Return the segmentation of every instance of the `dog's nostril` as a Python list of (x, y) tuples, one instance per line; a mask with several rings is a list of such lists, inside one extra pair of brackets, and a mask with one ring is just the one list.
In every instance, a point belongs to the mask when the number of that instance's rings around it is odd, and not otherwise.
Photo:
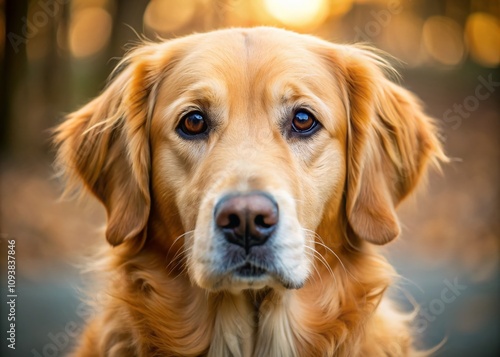
[(263, 215), (257, 215), (254, 221), (256, 226), (258, 227), (267, 228), (271, 227), (276, 223), (268, 223)]
[(222, 227), (232, 229), (239, 227), (241, 223), (240, 218), (235, 214), (230, 214), (228, 217), (229, 223), (224, 226)]

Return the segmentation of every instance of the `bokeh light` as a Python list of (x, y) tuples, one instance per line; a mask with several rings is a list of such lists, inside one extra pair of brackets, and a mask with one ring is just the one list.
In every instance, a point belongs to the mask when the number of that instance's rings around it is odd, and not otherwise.
[(163, 34), (167, 34), (180, 28), (188, 23), (192, 18), (195, 12), (197, 3), (193, 0), (185, 0), (181, 1), (173, 0), (152, 0), (148, 5), (144, 14), (144, 25), (161, 35)]
[(408, 12), (394, 17), (388, 26), (381, 39), (381, 44), (386, 51), (392, 54), (412, 68), (422, 64), (425, 60), (425, 51), (422, 50), (422, 30), (424, 22), (420, 17)]
[(328, 15), (328, 3), (324, 0), (264, 0), (265, 7), (272, 16), (284, 24), (292, 28), (301, 29), (310, 29), (322, 24)]
[(423, 27), (423, 41), (425, 48), (432, 58), (442, 64), (449, 66), (457, 65), (463, 60), (465, 52), (461, 27), (458, 23), (450, 18), (442, 16), (433, 16), (428, 18)]
[(498, 18), (486, 13), (477, 12), (469, 15), (466, 24), (465, 34), (470, 53), (474, 60), (487, 67), (494, 67), (500, 64), (500, 22)]
[(104, 49), (110, 38), (112, 27), (112, 20), (111, 16), (107, 11), (100, 7), (89, 7), (74, 11), (69, 32), (69, 46), (71, 53), (74, 57), (81, 58), (93, 55)]
[(330, 0), (330, 15), (336, 17), (344, 15), (350, 11), (353, 5), (353, 0)]
[[(249, 27), (255, 24), (257, 16), (256, 12), (263, 13), (258, 6), (259, 1), (237, 1), (229, 0), (228, 4), (225, 2), (220, 4), (218, 8), (214, 8), (217, 13), (216, 17), (222, 20), (223, 19), (226, 27)], [(210, 8), (211, 4), (206, 5)]]

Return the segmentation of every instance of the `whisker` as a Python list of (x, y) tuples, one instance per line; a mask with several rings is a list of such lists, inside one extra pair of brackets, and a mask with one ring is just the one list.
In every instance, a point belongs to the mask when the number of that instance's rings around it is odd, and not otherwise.
[(343, 263), (340, 258), (331, 248), (326, 245), (323, 239), (318, 233), (308, 229), (303, 228), (305, 231), (311, 233), (314, 237), (318, 238), (319, 241), (316, 241), (319, 245), (323, 247), (333, 254), (338, 260), (341, 265), (342, 265), (343, 269), (347, 272), (347, 271)]
[[(331, 270), (328, 264), (322, 255), (312, 246), (306, 245), (305, 247), (311, 251), (312, 252), (310, 252), (306, 250), (305, 253), (313, 257), (313, 266), (317, 274), (319, 275), (320, 281), (322, 284), (322, 277), (317, 268), (316, 265), (315, 261), (317, 260), (321, 264), (325, 266), (330, 275), (332, 275), (336, 282), (336, 279), (335, 274)], [(310, 243), (314, 244), (314, 237), (312, 237), (312, 240), (310, 235), (306, 235), (306, 237), (310, 238)]]
[[(319, 277), (320, 281), (321, 284), (322, 282), (322, 277), (318, 270), (316, 266), (315, 259), (316, 261), (316, 255), (315, 257), (314, 252), (312, 253), (308, 251), (305, 251), (305, 253), (308, 257), (312, 257), (312, 265), (316, 272)], [(316, 275), (312, 275), (313, 279), (316, 280)]]
[(184, 261), (187, 260), (187, 254), (186, 254), (179, 260), (173, 269), (175, 270), (179, 265), (180, 263), (182, 266), (182, 270), (174, 277), (173, 281), (175, 281), (178, 277), (182, 275), (186, 272), (188, 267), (186, 262)]
[(168, 251), (167, 252), (167, 256), (169, 255), (172, 248), (178, 240), (184, 237), (189, 234), (194, 233), (194, 230), (189, 230), (191, 231), (188, 231), (182, 234), (175, 239), (171, 245)]
[[(187, 257), (187, 253), (193, 248), (191, 247), (184, 247), (184, 248), (180, 250), (176, 253), (172, 259), (166, 267), (166, 270), (169, 270), (168, 269), (172, 263), (176, 262), (176, 265), (171, 269), (174, 270), (178, 267), (180, 263), (182, 263), (185, 258)], [(179, 258), (182, 254), (182, 256), (179, 260)]]
[[(314, 257), (315, 258), (326, 268), (328, 273), (334, 278), (336, 285), (338, 285), (338, 280), (337, 282), (336, 276), (334, 272), (330, 266), (329, 267), (328, 263), (324, 257), (312, 247), (306, 247), (311, 250)], [(315, 265), (314, 267), (316, 270), (321, 279), (321, 275), (317, 269)]]
[[(172, 248), (178, 240), (184, 237), (189, 234), (194, 233), (194, 230), (191, 230), (184, 233), (177, 237), (171, 245), (166, 255), (168, 257)], [(177, 252), (166, 267), (167, 271), (172, 262), (176, 261), (178, 257), (182, 254), (186, 253), (186, 248), (183, 248), (181, 251)]]
[(334, 255), (341, 265), (346, 275), (348, 274), (352, 279), (359, 283), (360, 283), (358, 279), (351, 273), (347, 270), (344, 264), (340, 258), (331, 248), (326, 245), (323, 239), (318, 233), (308, 229), (304, 228), (302, 228), (306, 233), (310, 233), (311, 234), (318, 239), (315, 243), (319, 244), (321, 246)]

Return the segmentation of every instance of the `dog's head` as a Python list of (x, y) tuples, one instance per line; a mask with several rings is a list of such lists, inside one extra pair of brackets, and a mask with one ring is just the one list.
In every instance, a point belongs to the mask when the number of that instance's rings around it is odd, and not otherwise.
[(185, 257), (189, 275), (198, 285), (208, 290), (238, 290), (268, 286), (275, 288), (297, 288), (303, 285), (314, 268), (316, 233), (319, 226), (331, 228), (329, 236), (323, 237), (327, 245), (338, 244), (347, 238), (342, 234), (347, 231), (355, 241), (384, 244), (394, 239), (400, 231), (394, 207), (416, 186), (428, 163), (444, 158), (431, 119), (424, 115), (417, 101), (410, 93), (386, 79), (384, 72), (389, 67), (379, 56), (358, 47), (334, 45), (316, 38), (271, 28), (225, 30), (194, 35), (158, 44), (146, 44), (132, 51), (121, 63), (118, 73), (101, 95), (75, 113), (57, 129), (56, 141), (59, 145), (59, 162), (104, 204), (108, 213), (107, 240), (114, 246), (124, 243), (136, 245), (149, 241), (172, 258), (172, 254)]

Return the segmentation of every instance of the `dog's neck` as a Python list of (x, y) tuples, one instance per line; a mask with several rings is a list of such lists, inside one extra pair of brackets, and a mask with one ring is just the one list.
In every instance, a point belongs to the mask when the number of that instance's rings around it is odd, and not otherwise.
[(292, 292), (284, 290), (279, 293), (268, 288), (256, 291), (248, 290), (236, 295), (232, 294), (221, 293), (216, 299), (216, 314), (212, 340), (207, 357), (234, 356), (246, 357), (251, 356), (297, 356), (295, 336), (292, 330), (295, 324), (290, 319), (294, 318), (289, 309), (290, 305), (282, 300), (290, 299)]
[(258, 313), (258, 312), (263, 301), (271, 292), (272, 290), (268, 287), (258, 290), (246, 290), (243, 292), (253, 306), (255, 312)]
[[(157, 351), (163, 354), (185, 355), (230, 356), (298, 356), (311, 351), (339, 351), (340, 346), (349, 344), (349, 336), (340, 335), (340, 331), (354, 329), (373, 312), (384, 291), (379, 288), (389, 285), (390, 270), (377, 256), (356, 253), (358, 257), (347, 259), (356, 264), (344, 269), (341, 265), (333, 266), (331, 273), (318, 266), (318, 274), (312, 277), (304, 287), (298, 290), (286, 290), (264, 289), (256, 291), (246, 290), (238, 294), (224, 293), (208, 293), (203, 289), (195, 287), (185, 273), (168, 274), (165, 270), (165, 254), (156, 249), (146, 249), (134, 258), (125, 261), (120, 259), (115, 264), (123, 268), (124, 278), (119, 280), (111, 296), (122, 296), (121, 290), (126, 288), (122, 282), (127, 281), (134, 285), (140, 284), (141, 289), (130, 289), (138, 295), (128, 305), (128, 314), (139, 317), (145, 326), (158, 336), (158, 345), (141, 346), (141, 351)], [(157, 272), (153, 277), (145, 272)], [(147, 303), (151, 298), (155, 304)], [(164, 304), (160, 309), (157, 304)]]

